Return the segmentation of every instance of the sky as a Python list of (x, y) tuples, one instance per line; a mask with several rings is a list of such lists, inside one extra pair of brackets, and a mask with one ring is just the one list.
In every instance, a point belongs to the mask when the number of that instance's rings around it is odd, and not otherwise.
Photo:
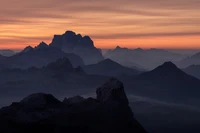
[(54, 34), (62, 34), (67, 30), (71, 30), (77, 33), (81, 33), (83, 35), (89, 35), (94, 42), (94, 45), (99, 48), (113, 48), (117, 46), (132, 48), (155, 48), (178, 49), (200, 49), (200, 0), (123, 0), (0, 0), (0, 49), (21, 49), (29, 45), (34, 46), (43, 41), (50, 43)]

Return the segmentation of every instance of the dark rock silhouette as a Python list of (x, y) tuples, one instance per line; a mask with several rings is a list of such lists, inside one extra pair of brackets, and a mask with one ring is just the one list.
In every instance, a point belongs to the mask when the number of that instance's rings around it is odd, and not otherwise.
[(28, 52), (32, 50), (34, 50), (34, 48), (30, 46), (28, 46), (24, 48), (21, 52)]
[(128, 100), (125, 93), (123, 83), (118, 80), (114, 78), (111, 78), (110, 80), (103, 85), (97, 89), (96, 94), (97, 92), (97, 99), (100, 101), (104, 103), (114, 103), (128, 105)]
[(67, 53), (73, 53), (78, 55), (82, 58), (83, 58), (85, 64), (89, 64), (96, 63), (104, 59), (103, 58), (101, 51), (94, 46), (93, 42), (89, 36), (85, 36), (83, 37), (79, 34), (74, 33), (76, 32), (71, 31), (67, 31), (62, 35), (54, 35), (54, 37), (50, 45), (50, 46), (59, 48), (60, 49)]
[(20, 101), (20, 104), (27, 107), (32, 108), (38, 108), (42, 107), (41, 108), (45, 106), (47, 106), (51, 107), (57, 104), (58, 104), (62, 103), (50, 94), (38, 93), (34, 93), (36, 94), (32, 94)]
[(84, 65), (84, 63), (80, 56), (76, 55), (72, 53), (66, 53), (59, 49), (54, 47), (49, 47), (46, 43), (42, 42), (39, 45), (34, 48), (33, 48), (29, 46), (27, 47), (19, 53), (5, 59), (0, 60), (0, 68), (2, 65), (2, 68), (20, 68), (25, 69), (31, 67), (41, 67), (47, 65), (47, 64), (56, 60), (63, 57), (67, 57), (70, 61), (74, 67), (76, 67)]
[[(1, 126), (0, 128), (0, 132), (5, 133), (28, 133), (40, 132), (57, 133), (66, 132), (70, 131), (74, 133), (125, 133), (134, 133), (132, 132), (141, 133), (146, 133), (142, 126), (136, 121), (130, 108), (128, 105), (128, 101), (124, 92), (122, 83), (116, 79), (112, 79), (98, 89), (97, 99), (90, 98), (86, 99), (81, 99), (80, 101), (73, 103), (73, 102), (69, 105), (59, 101), (50, 94), (45, 94), (41, 93), (37, 94), (33, 94), (27, 97), (18, 103), (14, 103), (7, 107), (2, 108), (0, 111), (0, 122)], [(103, 92), (103, 97), (99, 96), (99, 92)], [(109, 100), (103, 99), (108, 96)], [(76, 97), (72, 99), (77, 99)]]
[(78, 96), (71, 97), (69, 98), (65, 98), (63, 101), (63, 103), (70, 105), (71, 104), (80, 103), (84, 101), (85, 99), (86, 101), (86, 99), (78, 95)]
[(45, 49), (49, 47), (45, 42), (41, 42), (39, 45), (34, 48), (35, 50), (40, 49)]
[(135, 76), (140, 74), (141, 72), (139, 70), (133, 69), (126, 67), (123, 66), (118, 63), (115, 62), (109, 59), (104, 59), (106, 60), (101, 61), (96, 64), (94, 64), (83, 66), (84, 71), (89, 74), (99, 75), (112, 76), (126, 75)]

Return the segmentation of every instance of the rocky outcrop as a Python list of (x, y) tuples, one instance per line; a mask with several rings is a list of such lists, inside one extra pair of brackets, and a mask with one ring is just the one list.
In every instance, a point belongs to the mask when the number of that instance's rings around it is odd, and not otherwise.
[(60, 49), (68, 53), (74, 53), (78, 55), (82, 58), (83, 58), (85, 64), (89, 64), (96, 63), (104, 59), (103, 58), (101, 51), (95, 47), (93, 42), (91, 38), (89, 36), (85, 36), (83, 37), (79, 34), (74, 33), (76, 32), (71, 31), (67, 31), (62, 35), (54, 35), (54, 37), (50, 45), (50, 46), (59, 48)]
[(82, 97), (78, 95), (79, 96), (75, 96), (70, 98), (65, 98), (63, 101), (63, 103), (67, 104), (71, 104), (80, 103), (84, 101), (86, 99)]
[(0, 111), (0, 132), (5, 133), (34, 133), (36, 132), (41, 133), (45, 132), (50, 133), (61, 133), (65, 132), (78, 133), (146, 133), (142, 126), (136, 121), (130, 108), (128, 105), (128, 101), (126, 97), (122, 83), (116, 79), (112, 78), (106, 83), (97, 89), (97, 99), (91, 98), (85, 99), (79, 96), (74, 97), (66, 99), (62, 102), (61, 102), (49, 94), (37, 93), (39, 94), (33, 94), (27, 97), (18, 103), (14, 103), (7, 107), (2, 108)]
[(96, 94), (97, 92), (97, 99), (102, 102), (105, 103), (115, 103), (128, 105), (128, 100), (125, 93), (123, 83), (118, 80), (114, 78), (111, 78), (110, 80), (103, 85), (97, 89)]

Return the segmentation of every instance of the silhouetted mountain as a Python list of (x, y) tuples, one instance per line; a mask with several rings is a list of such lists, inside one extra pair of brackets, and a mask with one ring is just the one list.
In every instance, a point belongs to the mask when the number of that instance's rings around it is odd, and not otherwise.
[(85, 36), (83, 37), (79, 34), (77, 34), (72, 31), (67, 31), (62, 35), (54, 35), (54, 37), (50, 45), (50, 46), (59, 48), (60, 49), (67, 53), (73, 53), (78, 55), (82, 58), (83, 58), (85, 64), (89, 64), (96, 63), (104, 59), (103, 58), (101, 51), (94, 46), (93, 42), (89, 36)]
[(105, 60), (98, 62), (100, 63), (84, 66), (83, 68), (86, 73), (96, 75), (115, 76), (124, 75), (130, 75), (132, 76), (139, 75), (141, 72), (137, 70), (125, 67), (109, 59), (105, 59)]
[(34, 48), (35, 50), (40, 49), (45, 49), (49, 47), (45, 42), (41, 42), (39, 45)]
[(1, 49), (0, 52), (1, 55), (9, 57), (7, 56), (11, 56), (15, 54), (16, 53), (12, 50), (8, 49)]
[(200, 89), (199, 91), (200, 85), (200, 80), (194, 77), (187, 74), (178, 68), (171, 62), (165, 62), (164, 64), (158, 67), (151, 71), (147, 72), (144, 73), (135, 78), (135, 79), (132, 85), (135, 87), (140, 89), (140, 92), (143, 92), (149, 95), (156, 96), (154, 97), (161, 98), (167, 98), (171, 100), (172, 101), (184, 102), (188, 100), (188, 103), (190, 100), (194, 100), (193, 103), (195, 103), (194, 99), (199, 97)]
[(28, 46), (24, 48), (21, 52), (28, 52), (32, 50), (34, 50), (34, 48), (30, 46)]
[(79, 56), (72, 53), (66, 53), (59, 49), (54, 47), (49, 47), (46, 43), (42, 42), (37, 46), (34, 48), (33, 48), (29, 46), (27, 47), (21, 52), (10, 57), (6, 58), (6, 60), (1, 60), (0, 65), (1, 66), (5, 68), (21, 68), (25, 69), (31, 67), (41, 67), (47, 65), (47, 64), (56, 60), (63, 57), (67, 57), (70, 61), (74, 67), (80, 66), (84, 65), (83, 60)]
[(197, 78), (200, 79), (200, 65), (192, 65), (188, 67), (183, 69), (184, 72)]
[(51, 71), (55, 72), (56, 71), (62, 74), (69, 72), (73, 73), (72, 72), (84, 73), (83, 69), (79, 66), (80, 67), (74, 68), (73, 66), (69, 60), (67, 59), (69, 58), (64, 57), (62, 58), (61, 58), (57, 60), (54, 62), (48, 64), (48, 65), (42, 68), (45, 70), (47, 70), (53, 72)]
[(50, 94), (39, 93), (30, 95), (17, 103), (16, 102), (7, 107), (2, 108), (0, 111), (0, 132), (5, 133), (28, 133), (39, 132), (57, 133), (66, 132), (70, 131), (74, 133), (98, 133), (96, 132), (105, 133), (143, 133), (147, 133), (140, 124), (136, 121), (130, 108), (128, 102), (124, 89), (123, 84), (116, 79), (111, 79), (103, 85), (97, 89), (97, 99), (89, 98), (71, 102), (70, 106), (68, 104), (61, 102), (54, 97)]
[(178, 62), (179, 67), (183, 68), (187, 67), (191, 65), (200, 65), (200, 52), (198, 53), (197, 53), (180, 61), (181, 62)]
[(146, 69), (152, 69), (163, 63), (167, 61), (178, 61), (184, 57), (183, 55), (178, 54), (170, 52), (165, 50), (159, 49), (152, 49), (144, 50), (140, 48), (134, 49), (122, 48), (118, 46), (113, 50), (108, 52), (105, 55), (106, 58), (109, 58), (123, 65), (123, 66), (134, 67), (134, 66), (139, 68)]

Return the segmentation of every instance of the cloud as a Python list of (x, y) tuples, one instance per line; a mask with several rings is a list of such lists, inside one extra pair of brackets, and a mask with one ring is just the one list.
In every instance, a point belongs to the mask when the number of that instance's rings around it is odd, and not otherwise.
[(115, 39), (115, 38), (119, 39), (123, 39), (138, 38), (153, 37), (168, 37), (172, 36), (170, 37), (181, 36), (200, 36), (200, 32), (187, 32), (183, 33), (185, 32), (169, 33), (165, 33), (159, 32), (161, 33), (145, 33), (141, 34), (127, 33), (111, 34), (94, 35), (92, 35), (93, 38), (98, 39)]
[[(98, 39), (121, 38), (164, 36), (184, 36), (199, 35), (200, 27), (200, 19), (199, 15), (200, 9), (199, 10), (200, 4), (199, 0), (170, 0), (166, 1), (154, 0), (142, 0), (138, 1), (122, 0), (103, 0), (99, 1), (95, 0), (36, 0), (32, 1), (16, 0), (7, 0), (1, 2), (0, 9), (0, 41), (5, 44), (9, 36), (19, 36), (16, 38), (10, 38), (7, 43), (13, 42), (20, 37), (22, 44), (24, 39), (26, 42), (28, 37), (32, 41), (40, 41), (41, 37), (49, 41), (53, 34), (61, 34), (67, 30), (74, 30), (74, 31), (85, 35), (86, 34)], [(97, 41), (95, 45), (99, 45)]]

